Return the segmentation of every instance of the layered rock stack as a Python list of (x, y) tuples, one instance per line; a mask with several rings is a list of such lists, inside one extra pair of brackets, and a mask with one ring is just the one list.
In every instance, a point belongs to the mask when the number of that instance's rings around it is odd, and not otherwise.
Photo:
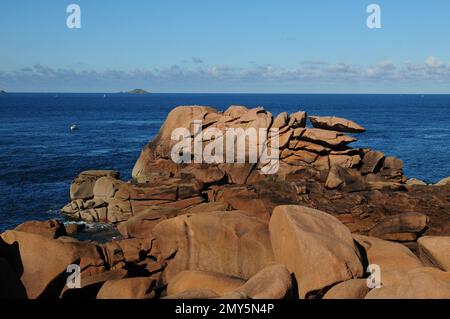
[[(210, 107), (196, 106), (181, 106), (171, 111), (156, 138), (145, 147), (134, 167), (132, 175), (134, 180), (138, 182), (147, 182), (162, 174), (176, 175), (184, 172), (189, 173), (191, 169), (194, 175), (202, 180), (205, 176), (212, 176), (203, 181), (211, 183), (219, 182), (225, 174), (229, 183), (244, 184), (264, 163), (241, 165), (210, 165), (206, 168), (193, 165), (184, 166), (174, 165), (171, 159), (171, 149), (177, 143), (171, 139), (172, 132), (177, 128), (186, 128), (190, 130), (192, 137), (195, 133), (191, 124), (195, 121), (201, 121), (203, 130), (213, 128), (220, 130), (224, 135), (227, 128), (241, 128), (245, 130), (249, 128), (266, 130), (265, 136), (270, 143), (270, 129), (278, 129), (280, 157), (282, 166), (279, 176), (295, 170), (299, 167), (311, 167), (326, 173), (333, 167), (340, 167), (345, 170), (334, 173), (341, 183), (330, 181), (329, 188), (335, 188), (342, 187), (351, 182), (345, 176), (347, 172), (351, 175), (353, 180), (368, 184), (379, 182), (401, 183), (406, 181), (402, 171), (403, 165), (402, 161), (393, 157), (386, 157), (383, 153), (366, 149), (350, 148), (349, 144), (357, 139), (344, 133), (362, 133), (366, 129), (351, 121), (336, 117), (321, 117), (313, 116), (309, 117), (312, 128), (307, 127), (307, 112), (300, 111), (289, 115), (284, 112), (273, 118), (272, 114), (262, 108), (248, 109), (242, 106), (232, 106), (222, 113)], [(197, 172), (208, 169), (205, 173)], [(210, 173), (214, 168), (214, 174)]]
[[(335, 117), (309, 116), (304, 112), (282, 113), (275, 117), (262, 108), (248, 109), (242, 106), (231, 106), (224, 113), (205, 106), (182, 106), (171, 111), (157, 136), (143, 150), (134, 167), (131, 182), (121, 181), (118, 172), (107, 170), (84, 171), (75, 178), (70, 189), (71, 201), (60, 211), (70, 219), (114, 224), (122, 236), (103, 243), (76, 240), (69, 229), (57, 221), (26, 223), (0, 235), (0, 297), (27, 298), (174, 298), (181, 299), (204, 298), (254, 299), (263, 298), (450, 298), (450, 262), (448, 256), (450, 241), (450, 184), (444, 180), (439, 187), (408, 181), (403, 174), (401, 160), (373, 150), (349, 147), (356, 139), (348, 134), (362, 133), (365, 129), (352, 121)], [(261, 174), (267, 162), (243, 163), (174, 163), (170, 154), (177, 141), (172, 139), (172, 132), (178, 128), (187, 128), (191, 139), (212, 127), (224, 135), (227, 128), (261, 130), (266, 134), (257, 138), (258, 147), (267, 139), (271, 145), (271, 129), (278, 129), (280, 163), (277, 174)], [(66, 285), (67, 265), (80, 265), (81, 287), (73, 290)], [(368, 265), (377, 265), (381, 271), (381, 288), (374, 288), (368, 279)], [(211, 140), (210, 136), (200, 141), (204, 148)], [(200, 129), (193, 124), (201, 122)]]

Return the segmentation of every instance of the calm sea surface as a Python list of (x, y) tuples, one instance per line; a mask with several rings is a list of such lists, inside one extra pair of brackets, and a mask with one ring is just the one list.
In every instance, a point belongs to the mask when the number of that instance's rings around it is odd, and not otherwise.
[[(428, 182), (435, 182), (450, 175), (450, 95), (295, 95), (261, 94), (155, 94), (147, 95), (97, 94), (0, 94), (0, 231), (14, 226), (26, 220), (42, 220), (59, 217), (58, 210), (69, 201), (68, 191), (71, 180), (81, 171), (91, 169), (114, 169), (120, 171), (123, 179), (129, 179), (133, 165), (144, 145), (156, 134), (168, 113), (174, 106), (195, 104), (212, 106), (223, 110), (233, 103), (251, 107), (263, 106), (274, 114), (304, 110), (313, 115), (335, 115), (353, 120), (367, 128), (367, 132), (358, 136), (359, 140), (354, 146), (369, 147), (404, 159), (406, 176), (422, 179)], [(76, 123), (80, 129), (75, 133), (70, 133), (69, 126)]]

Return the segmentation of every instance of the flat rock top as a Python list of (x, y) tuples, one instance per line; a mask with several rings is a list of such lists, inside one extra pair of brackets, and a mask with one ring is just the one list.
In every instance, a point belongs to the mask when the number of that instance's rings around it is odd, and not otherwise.
[(352, 133), (360, 133), (365, 132), (365, 128), (354, 122), (350, 120), (343, 118), (332, 116), (322, 116), (324, 117), (316, 116), (310, 116), (310, 121), (312, 125), (316, 128), (329, 129), (341, 132)]

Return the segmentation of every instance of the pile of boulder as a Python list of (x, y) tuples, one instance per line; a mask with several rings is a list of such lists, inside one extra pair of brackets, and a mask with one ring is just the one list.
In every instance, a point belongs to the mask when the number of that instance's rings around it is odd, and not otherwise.
[[(363, 133), (366, 129), (352, 121), (336, 117), (309, 116), (303, 111), (275, 116), (262, 108), (249, 109), (242, 106), (232, 106), (223, 112), (205, 106), (180, 106), (171, 111), (157, 136), (145, 146), (133, 169), (131, 181), (122, 181), (118, 172), (109, 170), (93, 170), (80, 173), (70, 185), (70, 202), (60, 210), (68, 219), (113, 224), (121, 235), (104, 243), (76, 240), (76, 231), (58, 221), (28, 222), (0, 235), (0, 297), (27, 298), (150, 298), (191, 299), (215, 298), (242, 299), (323, 298), (327, 299), (390, 298), (450, 298), (450, 184), (444, 180), (437, 186), (430, 186), (417, 180), (409, 180), (403, 175), (403, 161), (374, 150), (349, 147), (357, 139), (350, 134)], [(229, 128), (262, 130), (267, 135), (258, 137), (258, 146), (267, 140), (271, 144), (271, 129), (277, 129), (280, 159), (278, 171), (274, 174), (261, 174), (267, 162), (241, 163), (175, 163), (170, 156), (176, 142), (171, 133), (178, 128), (186, 128), (190, 139), (211, 128), (223, 133)], [(80, 266), (81, 287), (71, 289), (66, 283), (68, 276), (67, 267), (73, 264)], [(375, 264), (380, 272), (380, 283), (374, 286), (371, 270)], [(204, 147), (212, 138), (207, 137), (200, 141)], [(192, 123), (201, 123), (200, 130)]]
[[(79, 241), (66, 235), (64, 225), (56, 221), (27, 223), (0, 235), (0, 298), (127, 299), (197, 299), (212, 298), (235, 299), (290, 299), (295, 298), (318, 299), (401, 298), (450, 298), (450, 237), (438, 236), (423, 236), (418, 240), (419, 250), (418, 256), (402, 244), (373, 237), (354, 234), (338, 219), (325, 212), (298, 205), (281, 205), (274, 209), (268, 222), (239, 210), (186, 213), (146, 226), (146, 232), (134, 238), (112, 240), (104, 244), (88, 241)], [(70, 265), (80, 266), (79, 286), (68, 286)], [(378, 273), (368, 273), (373, 265), (378, 266)], [(377, 286), (371, 285), (374, 274), (378, 279)]]

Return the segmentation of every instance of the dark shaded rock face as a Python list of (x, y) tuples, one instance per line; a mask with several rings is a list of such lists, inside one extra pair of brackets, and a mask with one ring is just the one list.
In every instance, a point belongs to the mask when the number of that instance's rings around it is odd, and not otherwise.
[[(262, 108), (251, 109), (241, 106), (232, 106), (224, 112), (201, 106), (184, 106), (173, 109), (155, 139), (145, 146), (133, 169), (131, 182), (120, 181), (118, 172), (102, 170), (81, 172), (74, 180), (70, 190), (71, 200), (60, 212), (71, 219), (114, 224), (121, 235), (102, 244), (91, 241), (79, 241), (72, 237), (77, 231), (56, 221), (23, 223), (15, 230), (0, 234), (0, 298), (10, 291), (13, 298), (33, 298), (56, 297), (77, 299), (94, 298), (323, 298), (447, 297), (450, 293), (450, 283), (448, 250), (450, 234), (450, 183), (445, 179), (437, 185), (430, 186), (404, 177), (402, 160), (368, 149), (352, 148), (348, 145), (357, 139), (344, 133), (364, 133), (364, 128), (349, 120), (333, 117), (310, 117), (313, 128), (307, 127), (307, 112), (282, 113), (275, 118)], [(209, 128), (223, 133), (228, 128), (261, 129), (266, 133), (273, 128), (278, 129), (279, 153), (279, 168), (275, 174), (262, 174), (268, 162), (259, 160), (254, 163), (191, 163), (176, 164), (171, 157), (171, 151), (176, 142), (170, 138), (174, 128), (186, 128), (191, 136), (196, 135), (191, 124), (196, 120), (202, 120), (202, 132)], [(365, 285), (367, 264), (379, 264), (384, 277), (381, 289), (373, 289)], [(68, 276), (66, 270), (69, 264), (80, 265), (82, 287), (70, 290), (64, 283)], [(274, 136), (258, 136), (257, 144), (268, 138), (270, 146)], [(421, 289), (416, 283), (423, 280), (432, 283)], [(202, 147), (210, 141), (201, 139)], [(249, 157), (249, 147), (242, 151)]]

